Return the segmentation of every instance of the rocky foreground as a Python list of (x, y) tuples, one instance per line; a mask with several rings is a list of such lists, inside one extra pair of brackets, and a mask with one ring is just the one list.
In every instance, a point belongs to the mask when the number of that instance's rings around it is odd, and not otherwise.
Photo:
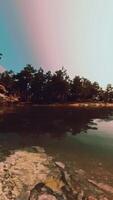
[(36, 147), (32, 147), (32, 149), (14, 152), (2, 162), (0, 162), (0, 200), (105, 200), (112, 199), (113, 192), (112, 187), (102, 184), (97, 183), (93, 180), (86, 180), (84, 176), (84, 170), (75, 171), (75, 177), (68, 173), (64, 164), (60, 162), (55, 162), (52, 157), (47, 156), (45, 152), (42, 148)]

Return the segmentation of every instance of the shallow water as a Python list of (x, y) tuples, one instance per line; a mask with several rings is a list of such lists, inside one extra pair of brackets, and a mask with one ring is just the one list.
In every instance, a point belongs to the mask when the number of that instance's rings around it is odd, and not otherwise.
[(88, 177), (95, 177), (111, 183), (112, 185), (113, 175), (113, 114), (113, 110), (101, 109), (76, 109), (66, 108), (40, 107), (27, 107), (12, 107), (1, 109), (0, 116), (0, 153), (1, 159), (6, 156), (7, 156), (10, 150), (15, 150), (25, 148), (29, 148), (33, 146), (39, 145), (45, 148), (48, 153), (53, 156), (58, 160), (65, 162), (68, 166), (74, 170), (80, 168), (86, 171)]

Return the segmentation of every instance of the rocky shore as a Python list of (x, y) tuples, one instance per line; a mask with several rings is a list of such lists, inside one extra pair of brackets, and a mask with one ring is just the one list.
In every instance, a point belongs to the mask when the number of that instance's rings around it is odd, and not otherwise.
[(55, 161), (52, 157), (48, 156), (42, 148), (38, 147), (32, 147), (31, 149), (27, 149), (11, 152), (10, 156), (6, 158), (6, 160), (0, 163), (0, 200), (108, 200), (113, 199), (113, 188), (107, 185), (97, 183), (93, 180), (89, 180), (85, 177), (85, 173), (82, 169), (76, 170), (74, 175), (70, 173), (64, 164), (60, 162)]

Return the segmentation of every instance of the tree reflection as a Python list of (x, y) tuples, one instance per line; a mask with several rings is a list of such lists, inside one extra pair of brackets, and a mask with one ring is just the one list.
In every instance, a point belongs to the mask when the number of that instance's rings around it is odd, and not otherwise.
[(58, 138), (63, 137), (65, 137), (67, 132), (69, 132), (73, 135), (74, 135), (87, 132), (88, 129), (97, 129), (97, 127), (93, 120), (96, 119), (108, 120), (112, 120), (111, 116), (113, 116), (112, 114), (112, 110), (107, 110), (103, 109), (99, 110), (93, 109), (92, 110), (86, 109), (73, 109), (63, 108), (45, 107), (41, 106), (43, 107), (38, 106), (40, 107), (21, 107), (13, 109), (9, 112), (5, 112), (1, 115), (0, 122), (0, 133), (3, 134), (20, 134), (20, 135), (25, 137), (25, 135), (33, 135), (37, 136), (42, 135), (49, 134), (49, 136)]

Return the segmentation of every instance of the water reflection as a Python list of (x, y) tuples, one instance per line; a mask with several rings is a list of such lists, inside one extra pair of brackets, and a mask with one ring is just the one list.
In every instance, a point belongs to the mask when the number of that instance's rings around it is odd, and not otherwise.
[[(27, 139), (27, 137), (33, 139), (31, 136), (39, 138), (37, 137), (40, 135), (48, 135), (53, 138), (58, 138), (66, 137), (66, 133), (70, 133), (73, 135), (80, 133), (85, 133), (90, 129), (97, 129), (97, 122), (93, 120), (96, 119), (100, 119), (105, 121), (112, 120), (113, 112), (112, 110), (99, 110), (95, 109), (91, 110), (85, 109), (73, 109), (59, 108), (37, 107), (18, 107), (14, 108), (10, 108), (0, 116), (0, 135), (4, 136), (5, 138), (10, 137), (13, 135), (13, 139), (11, 140), (17, 140), (18, 137), (23, 137)], [(26, 143), (28, 142), (27, 140)]]
[(113, 111), (109, 110), (98, 110), (78, 109), (68, 109), (58, 108), (36, 107), (24, 107), (22, 108), (15, 108), (10, 110), (10, 112), (5, 112), (1, 115), (0, 120), (0, 132), (3, 133), (13, 133), (17, 132), (20, 133), (34, 133), (38, 136), (40, 134), (50, 134), (51, 136), (60, 137), (64, 136), (66, 132), (70, 132), (74, 135), (81, 132), (87, 132), (88, 129), (95, 129), (97, 128), (96, 124), (97, 125), (96, 121), (93, 120), (96, 119), (100, 119), (106, 121), (111, 121), (113, 118)]
[[(51, 152), (55, 155), (59, 154), (60, 157), (65, 158), (65, 160), (71, 160), (69, 161), (77, 160), (78, 163), (81, 160), (83, 167), (87, 163), (92, 164), (88, 161), (92, 159), (97, 160), (97, 156), (100, 159), (99, 155), (103, 155), (107, 157), (111, 154), (105, 149), (103, 154), (102, 144), (106, 145), (106, 140), (102, 140), (97, 137), (96, 134), (100, 134), (99, 132), (101, 123), (111, 123), (113, 119), (113, 111), (111, 110), (103, 109), (99, 110), (95, 109), (90, 110), (88, 109), (81, 109), (61, 108), (35, 107), (31, 107), (25, 106), (27, 107), (13, 107), (2, 109), (0, 116), (0, 158), (8, 154), (12, 150), (26, 148), (37, 145), (44, 146), (51, 154)], [(83, 136), (81, 138), (81, 132)], [(88, 135), (90, 131), (90, 136)], [(88, 132), (88, 134), (84, 133)]]

